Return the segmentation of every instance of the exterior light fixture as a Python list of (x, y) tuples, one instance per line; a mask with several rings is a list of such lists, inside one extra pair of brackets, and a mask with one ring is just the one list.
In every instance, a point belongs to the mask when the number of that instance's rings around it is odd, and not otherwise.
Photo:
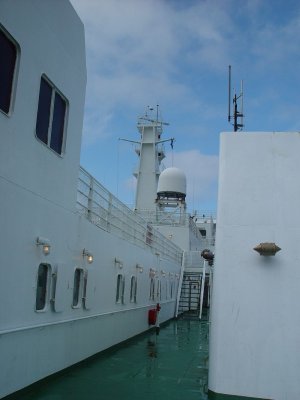
[(49, 239), (48, 239), (41, 237), (37, 237), (36, 241), (36, 245), (38, 246), (42, 246), (42, 248), (44, 255), (48, 255), (50, 253), (50, 249), (51, 247)]
[(88, 251), (84, 248), (82, 252), (82, 256), (85, 257), (86, 257), (87, 260), (90, 265), (93, 261), (93, 255)]
[(161, 274), (164, 278), (166, 276), (166, 272), (163, 270), (161, 270)]
[(201, 255), (205, 260), (212, 261), (214, 260), (214, 254), (208, 249), (204, 249), (201, 253)]
[(202, 257), (207, 261), (209, 266), (213, 266), (214, 258), (214, 253), (210, 252), (212, 251), (208, 249), (204, 249), (201, 253), (201, 257)]
[(261, 256), (275, 256), (277, 252), (281, 250), (281, 248), (274, 243), (264, 242), (265, 243), (260, 243), (260, 244), (253, 248), (253, 250), (257, 251)]
[(143, 271), (143, 267), (141, 265), (137, 264), (136, 263), (136, 268), (138, 272), (142, 273)]
[(116, 258), (114, 260), (116, 266), (121, 269), (122, 267), (123, 269), (123, 263), (120, 259)]
[(149, 273), (150, 277), (153, 277), (151, 278), (155, 277), (156, 273), (156, 270), (152, 268), (150, 268), (150, 272)]

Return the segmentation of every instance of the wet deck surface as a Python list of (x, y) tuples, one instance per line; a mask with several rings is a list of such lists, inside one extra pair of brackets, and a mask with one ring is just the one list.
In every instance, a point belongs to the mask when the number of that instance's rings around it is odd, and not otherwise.
[(43, 383), (33, 387), (31, 391), (21, 395), (22, 400), (112, 400), (116, 399), (129, 400), (184, 400), (207, 400), (208, 358), (208, 325), (207, 321), (180, 319), (162, 326), (158, 337), (153, 330), (130, 340), (125, 343), (103, 353)]

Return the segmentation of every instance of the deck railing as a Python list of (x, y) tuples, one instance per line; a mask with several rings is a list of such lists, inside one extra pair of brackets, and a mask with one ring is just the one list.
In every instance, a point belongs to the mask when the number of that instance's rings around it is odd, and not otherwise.
[(199, 229), (202, 224), (212, 224), (216, 222), (215, 215), (211, 212), (209, 213), (193, 216), (189, 213), (179, 207), (173, 209), (171, 208), (167, 211), (161, 211), (157, 210), (153, 211), (145, 210), (140, 210), (139, 215), (149, 223), (159, 226), (161, 225), (178, 226), (184, 226), (189, 227), (190, 231), (200, 240), (204, 247), (203, 248), (214, 245), (214, 238), (204, 238), (200, 233)]
[(182, 250), (162, 235), (150, 224), (130, 209), (113, 195), (106, 189), (84, 169), (80, 166), (79, 174), (77, 196), (77, 208), (80, 214), (84, 215), (90, 222), (102, 229), (143, 248), (150, 248), (153, 253), (174, 260), (181, 264)]

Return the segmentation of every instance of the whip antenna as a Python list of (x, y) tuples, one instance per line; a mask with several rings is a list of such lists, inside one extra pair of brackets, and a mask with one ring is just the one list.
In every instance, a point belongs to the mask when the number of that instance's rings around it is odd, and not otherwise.
[(228, 70), (228, 122), (230, 122), (231, 116), (231, 65), (229, 65)]
[[(241, 81), (241, 90), (239, 96), (235, 92), (233, 99), (232, 98), (233, 106), (233, 115), (231, 115), (231, 66), (229, 65), (228, 87), (228, 122), (234, 121), (233, 122), (234, 132), (241, 130), (244, 126), (243, 117), (244, 119), (243, 108), (243, 81)], [(241, 104), (241, 111), (238, 111), (238, 100), (240, 100)]]

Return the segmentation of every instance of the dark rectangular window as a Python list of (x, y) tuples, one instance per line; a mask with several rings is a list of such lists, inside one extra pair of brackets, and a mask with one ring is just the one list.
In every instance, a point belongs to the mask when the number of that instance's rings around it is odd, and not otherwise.
[(150, 294), (149, 299), (154, 301), (155, 295), (155, 282), (154, 278), (151, 278), (150, 283)]
[(137, 288), (137, 280), (135, 276), (132, 276), (131, 279), (130, 297), (130, 299), (131, 302), (136, 302)]
[(122, 274), (118, 274), (117, 279), (117, 285), (116, 298), (116, 302), (124, 304), (124, 300), (125, 282), (125, 278)]
[(36, 134), (38, 138), (46, 144), (48, 144), (48, 135), (50, 116), (51, 105), (52, 93), (52, 88), (46, 80), (42, 78), (41, 80), (39, 98), (38, 110), (36, 126)]
[(17, 54), (17, 49), (14, 43), (0, 30), (0, 109), (7, 114), (9, 113), (11, 101), (13, 81), (16, 62)]
[(36, 136), (43, 142), (58, 154), (61, 154), (63, 150), (63, 143), (65, 127), (65, 120), (67, 104), (66, 101), (57, 90), (56, 87), (43, 77), (41, 79), (39, 98), (36, 127)]
[(83, 274), (83, 270), (78, 268), (75, 269), (74, 280), (73, 295), (73, 299), (72, 306), (75, 307), (79, 307), (81, 304), (82, 294)]
[(37, 282), (36, 299), (36, 310), (39, 311), (44, 310), (46, 306), (47, 296), (48, 284), (49, 270), (50, 266), (47, 264), (40, 264), (38, 270)]
[(50, 146), (53, 150), (60, 154), (61, 154), (62, 150), (63, 138), (64, 129), (65, 115), (66, 107), (66, 103), (61, 96), (57, 93), (55, 93), (55, 97), (53, 117), (52, 126)]

